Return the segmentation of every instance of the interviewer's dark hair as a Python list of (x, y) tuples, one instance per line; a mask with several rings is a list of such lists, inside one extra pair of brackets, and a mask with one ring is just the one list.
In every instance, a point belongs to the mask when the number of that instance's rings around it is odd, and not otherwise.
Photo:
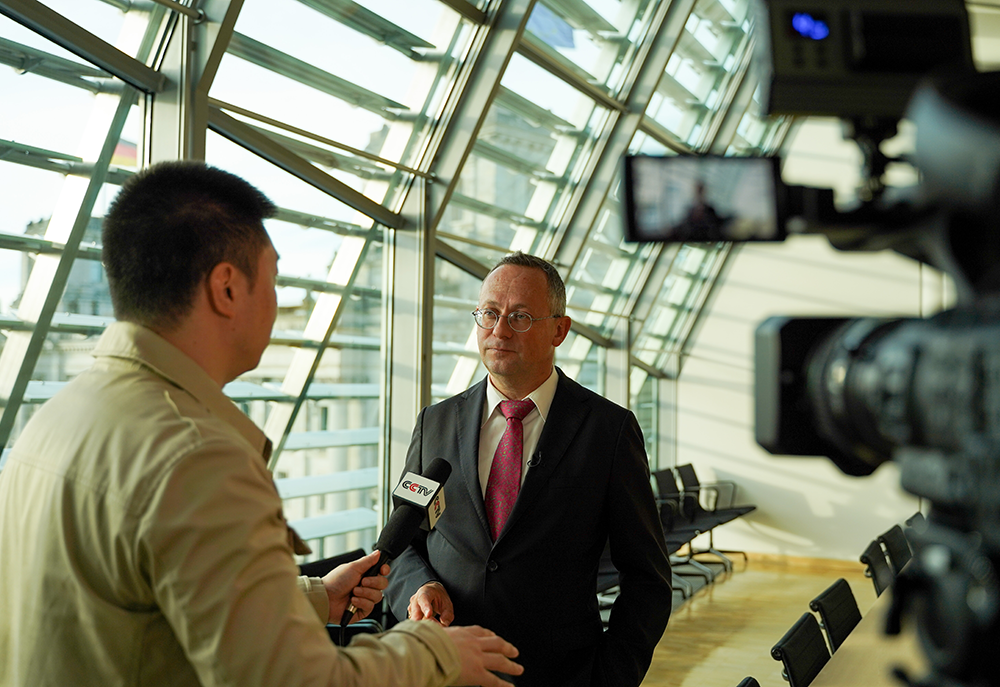
[(276, 207), (264, 194), (240, 177), (201, 162), (176, 161), (154, 164), (126, 181), (110, 208), (103, 224), (103, 259), (116, 318), (158, 328), (172, 329), (190, 312), (196, 291), (219, 262), (229, 262), (246, 275), (253, 286), (260, 252), (271, 243), (261, 221), (274, 214)]
[(489, 273), (505, 265), (535, 268), (540, 270), (546, 275), (548, 290), (548, 299), (552, 314), (562, 316), (566, 314), (567, 299), (565, 285), (555, 266), (542, 258), (519, 251), (516, 251), (501, 258)]

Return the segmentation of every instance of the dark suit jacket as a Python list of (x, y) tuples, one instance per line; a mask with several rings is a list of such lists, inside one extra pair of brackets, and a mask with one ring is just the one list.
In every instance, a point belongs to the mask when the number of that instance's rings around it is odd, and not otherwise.
[[(652, 653), (667, 624), (672, 602), (668, 557), (652, 491), (641, 432), (633, 414), (572, 381), (559, 371), (558, 387), (535, 453), (513, 510), (497, 542), (491, 542), (478, 470), (479, 431), (485, 399), (487, 379), (458, 395), (422, 410), (414, 430), (405, 470), (419, 473), (438, 456), (450, 462), (453, 470), (445, 486), (446, 510), (431, 533), (421, 533), (393, 565), (386, 596), (396, 618), (405, 618), (410, 597), (424, 582), (442, 581), (455, 605), (455, 625), (479, 624), (492, 630), (518, 646), (525, 673), (514, 681), (520, 686), (637, 686), (648, 668)], [(622, 590), (614, 605), (607, 631), (603, 631), (596, 598), (596, 578), (599, 560), (608, 541)]]

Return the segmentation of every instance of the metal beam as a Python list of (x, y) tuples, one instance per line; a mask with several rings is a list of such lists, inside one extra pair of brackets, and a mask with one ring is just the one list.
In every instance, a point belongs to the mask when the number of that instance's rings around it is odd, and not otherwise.
[(622, 103), (611, 96), (606, 88), (598, 86), (591, 80), (593, 77), (584, 73), (582, 69), (540, 40), (526, 33), (518, 47), (518, 52), (523, 56), (543, 69), (556, 76), (586, 96), (605, 108), (621, 112), (625, 107)]
[(487, 21), (487, 14), (466, 0), (440, 0), (442, 4), (446, 5), (457, 12), (468, 20), (477, 25), (484, 25)]
[(404, 218), (316, 167), (256, 129), (226, 114), (217, 108), (211, 107), (209, 111), (209, 128), (327, 194), (380, 223), (391, 228), (400, 229), (405, 225)]
[(36, 0), (0, 0), (0, 12), (17, 22), (93, 64), (105, 70), (148, 95), (163, 91), (167, 83), (166, 76), (147, 66), (52, 10)]
[(424, 178), (431, 177), (428, 173), (379, 156), (367, 151), (350, 146), (335, 140), (324, 137), (312, 132), (260, 114), (251, 110), (229, 103), (210, 98), (209, 103), (219, 109), (261, 122), (277, 129), (283, 130), (305, 139), (309, 139), (334, 148), (345, 151), (353, 156)]
[(152, 0), (156, 3), (176, 12), (184, 15), (189, 18), (193, 19), (197, 22), (202, 22), (205, 18), (205, 14), (202, 10), (187, 6), (180, 3), (175, 0)]
[(160, 21), (163, 40), (151, 62), (170, 78), (170, 87), (151, 102), (150, 131), (145, 151), (144, 165), (164, 160), (205, 160), (208, 113), (208, 94), (232, 36), (237, 18), (243, 5), (243, 0), (202, 0), (198, 5), (203, 19), (173, 14)]

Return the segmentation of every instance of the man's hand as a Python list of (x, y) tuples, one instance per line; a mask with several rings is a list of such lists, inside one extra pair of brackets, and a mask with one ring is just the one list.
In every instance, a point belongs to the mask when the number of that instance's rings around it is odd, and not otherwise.
[(429, 582), (420, 587), (410, 599), (408, 607), (408, 615), (410, 619), (417, 620), (429, 619), (438, 621), (442, 626), (447, 627), (454, 621), (454, 611), (453, 604), (448, 593), (440, 582)]
[(352, 617), (351, 622), (365, 618), (383, 598), (383, 591), (388, 585), (389, 565), (383, 565), (378, 576), (362, 577), (372, 566), (376, 565), (381, 554), (377, 550), (359, 559), (339, 566), (321, 578), (328, 595), (330, 613), (329, 622), (338, 623), (350, 603), (358, 609)]
[(483, 687), (509, 687), (510, 683), (503, 680), (490, 671), (519, 676), (523, 671), (523, 667), (509, 659), (517, 657), (519, 653), (516, 647), (487, 629), (477, 626), (458, 626), (444, 628), (456, 646), (460, 657), (461, 671), (454, 685), (475, 685)]

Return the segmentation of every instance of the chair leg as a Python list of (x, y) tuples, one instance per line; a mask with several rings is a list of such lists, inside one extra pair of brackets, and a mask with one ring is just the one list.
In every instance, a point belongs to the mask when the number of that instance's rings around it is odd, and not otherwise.
[(694, 559), (693, 554), (685, 557), (675, 557), (671, 559), (671, 565), (689, 565), (696, 570), (692, 574), (700, 577), (704, 577), (707, 583), (712, 583), (715, 579), (715, 573), (709, 567)]
[(724, 553), (711, 547), (696, 551), (691, 555), (696, 555), (709, 554), (715, 556), (723, 566), (724, 572), (732, 572), (733, 566), (731, 559), (727, 557)]
[(733, 568), (732, 560), (725, 554), (738, 554), (742, 556), (746, 564), (749, 561), (746, 553), (742, 551), (732, 550), (721, 550), (714, 547), (714, 538), (713, 534), (714, 528), (707, 530), (709, 537), (709, 544), (708, 548), (695, 551), (692, 545), (692, 555), (705, 553), (713, 555), (720, 559), (726, 572), (732, 572)]
[(681, 592), (682, 595), (685, 599), (690, 598), (693, 593), (693, 585), (682, 577), (672, 572), (672, 578), (671, 587)]

